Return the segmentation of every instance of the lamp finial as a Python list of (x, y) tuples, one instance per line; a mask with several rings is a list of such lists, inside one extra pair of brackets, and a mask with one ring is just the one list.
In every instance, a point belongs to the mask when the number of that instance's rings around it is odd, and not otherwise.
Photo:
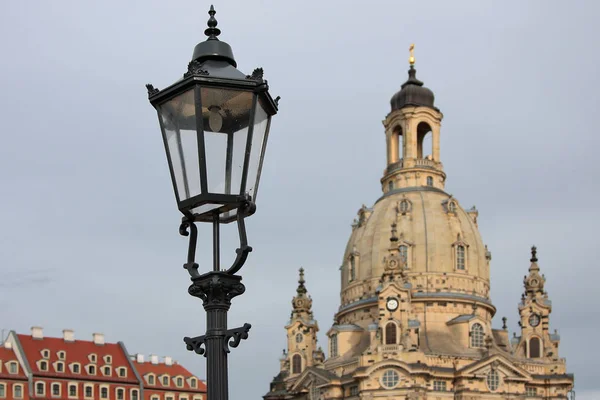
[(217, 21), (214, 16), (216, 12), (213, 5), (211, 5), (208, 13), (210, 16), (209, 20), (207, 22), (208, 27), (204, 32), (207, 37), (208, 35), (208, 40), (218, 40), (216, 36), (219, 36), (221, 32), (217, 27), (218, 22)]

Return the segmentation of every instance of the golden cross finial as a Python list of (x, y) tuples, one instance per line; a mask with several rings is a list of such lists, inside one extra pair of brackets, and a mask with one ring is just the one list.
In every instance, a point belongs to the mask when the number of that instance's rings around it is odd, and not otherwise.
[(415, 62), (414, 51), (415, 46), (414, 43), (410, 45), (409, 50), (410, 53), (409, 62), (411, 66), (414, 66)]

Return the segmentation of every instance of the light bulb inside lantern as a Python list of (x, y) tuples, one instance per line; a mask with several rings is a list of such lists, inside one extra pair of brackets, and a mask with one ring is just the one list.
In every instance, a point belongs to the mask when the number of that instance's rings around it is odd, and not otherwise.
[(209, 107), (209, 116), (208, 120), (209, 128), (214, 132), (218, 132), (221, 130), (223, 122), (223, 118), (219, 112), (221, 110), (220, 107), (216, 106), (213, 106)]

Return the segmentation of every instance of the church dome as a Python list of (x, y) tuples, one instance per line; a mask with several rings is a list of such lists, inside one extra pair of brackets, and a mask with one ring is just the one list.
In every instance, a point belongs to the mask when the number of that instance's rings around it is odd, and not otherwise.
[(348, 304), (376, 295), (379, 282), (391, 259), (401, 257), (405, 276), (413, 294), (413, 301), (428, 294), (438, 297), (445, 295), (460, 300), (489, 302), (489, 261), (491, 257), (483, 243), (477, 225), (478, 212), (474, 207), (468, 210), (463, 209), (455, 198), (440, 189), (429, 187), (415, 187), (390, 191), (380, 198), (371, 209), (364, 206), (360, 210), (345, 252), (342, 270), (342, 303)]
[(434, 95), (431, 90), (423, 86), (423, 82), (419, 81), (416, 77), (416, 70), (411, 64), (411, 66), (408, 72), (409, 76), (408, 80), (401, 86), (401, 90), (393, 95), (390, 102), (391, 104), (391, 111), (398, 110), (406, 106), (423, 106), (435, 109), (434, 104)]

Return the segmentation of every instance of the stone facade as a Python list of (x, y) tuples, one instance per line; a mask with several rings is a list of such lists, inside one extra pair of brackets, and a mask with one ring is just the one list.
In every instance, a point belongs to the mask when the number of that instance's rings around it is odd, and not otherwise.
[(280, 372), (273, 380), (264, 400), (289, 399), (377, 399), (567, 399), (573, 388), (574, 376), (567, 373), (565, 359), (559, 357), (559, 335), (550, 331), (551, 303), (544, 289), (545, 278), (540, 273), (536, 248), (532, 248), (531, 262), (519, 308), (521, 333), (509, 339), (505, 318), (503, 329), (492, 329), (492, 319), (497, 312), (490, 298), (490, 265), (492, 257), (478, 230), (479, 213), (475, 207), (467, 208), (444, 190), (446, 178), (440, 156), (440, 129), (443, 115), (433, 104), (433, 93), (416, 79), (416, 71), (411, 64), (408, 80), (392, 99), (392, 110), (383, 122), (387, 148), (387, 165), (381, 180), (383, 194), (372, 207), (362, 206), (352, 226), (352, 232), (343, 256), (341, 268), (341, 305), (328, 332), (329, 350), (327, 360), (317, 343), (318, 326), (311, 311), (312, 301), (307, 293), (302, 269), (290, 321), (286, 326), (288, 345), (281, 358)]

